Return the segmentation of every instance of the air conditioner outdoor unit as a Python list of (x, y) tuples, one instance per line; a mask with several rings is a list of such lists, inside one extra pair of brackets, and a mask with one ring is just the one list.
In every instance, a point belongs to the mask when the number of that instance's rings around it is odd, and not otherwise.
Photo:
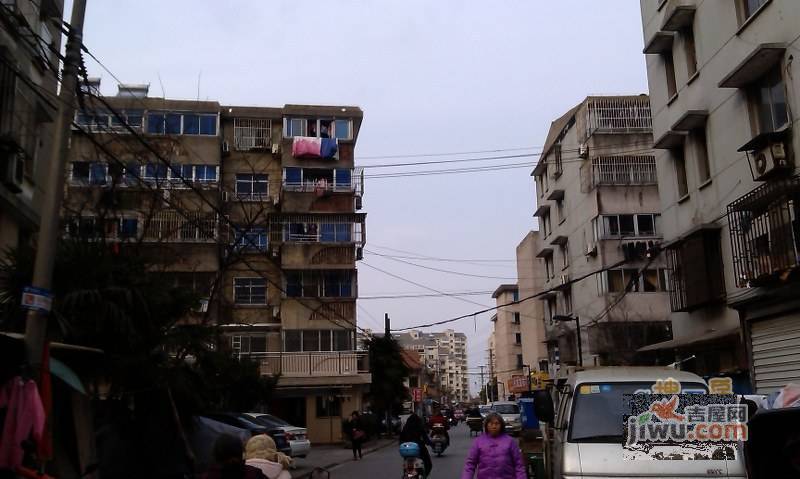
[(597, 244), (595, 243), (590, 243), (587, 247), (586, 257), (587, 256), (596, 256), (597, 254)]
[(0, 181), (11, 191), (17, 193), (21, 192), (24, 179), (25, 157), (23, 153), (11, 150), (0, 152)]
[(752, 158), (754, 174), (756, 180), (761, 180), (771, 175), (777, 171), (788, 170), (790, 167), (787, 157), (784, 143), (780, 142), (770, 144), (760, 150), (754, 152)]
[(589, 149), (587, 144), (584, 143), (580, 145), (579, 150), (579, 157), (584, 159), (588, 158), (588, 151)]
[(280, 145), (280, 143), (273, 143), (271, 147), (271, 150), (273, 154), (279, 154), (281, 150)]

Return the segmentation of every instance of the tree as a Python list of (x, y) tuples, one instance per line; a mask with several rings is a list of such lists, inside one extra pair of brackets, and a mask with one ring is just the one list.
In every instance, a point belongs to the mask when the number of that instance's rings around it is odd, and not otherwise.
[(392, 336), (370, 337), (366, 342), (369, 353), (370, 367), (372, 374), (372, 381), (370, 394), (375, 411), (385, 412), (390, 410), (399, 412), (403, 402), (409, 399), (409, 391), (404, 385), (404, 380), (409, 374), (409, 369), (403, 360), (399, 343)]

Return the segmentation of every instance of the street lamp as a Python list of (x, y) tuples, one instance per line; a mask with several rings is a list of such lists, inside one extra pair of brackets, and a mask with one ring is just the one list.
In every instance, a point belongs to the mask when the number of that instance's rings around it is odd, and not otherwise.
[(578, 352), (578, 365), (581, 366), (583, 365), (582, 358), (582, 353), (581, 338), (579, 318), (578, 315), (574, 317), (570, 315), (554, 315), (551, 320), (558, 322), (562, 322), (575, 321), (576, 325), (577, 346)]

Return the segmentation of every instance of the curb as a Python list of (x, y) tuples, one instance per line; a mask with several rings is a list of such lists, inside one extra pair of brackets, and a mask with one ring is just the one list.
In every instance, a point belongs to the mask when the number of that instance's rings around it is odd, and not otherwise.
[[(362, 451), (363, 455), (367, 455), (369, 454), (385, 448), (391, 445), (395, 442), (390, 440), (385, 444), (375, 446), (369, 449)], [(324, 469), (329, 470), (333, 468), (346, 463), (351, 462), (348, 458), (347, 460), (342, 460), (321, 466), (316, 466)], [(299, 476), (296, 476), (296, 479), (305, 479), (311, 476), (311, 471)]]

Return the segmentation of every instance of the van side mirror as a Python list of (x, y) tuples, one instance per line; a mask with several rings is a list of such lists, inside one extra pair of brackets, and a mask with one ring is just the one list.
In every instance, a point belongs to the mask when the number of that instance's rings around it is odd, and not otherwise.
[(553, 400), (549, 392), (545, 390), (534, 391), (534, 408), (537, 418), (541, 421), (547, 423), (552, 423), (554, 420), (554, 405)]

